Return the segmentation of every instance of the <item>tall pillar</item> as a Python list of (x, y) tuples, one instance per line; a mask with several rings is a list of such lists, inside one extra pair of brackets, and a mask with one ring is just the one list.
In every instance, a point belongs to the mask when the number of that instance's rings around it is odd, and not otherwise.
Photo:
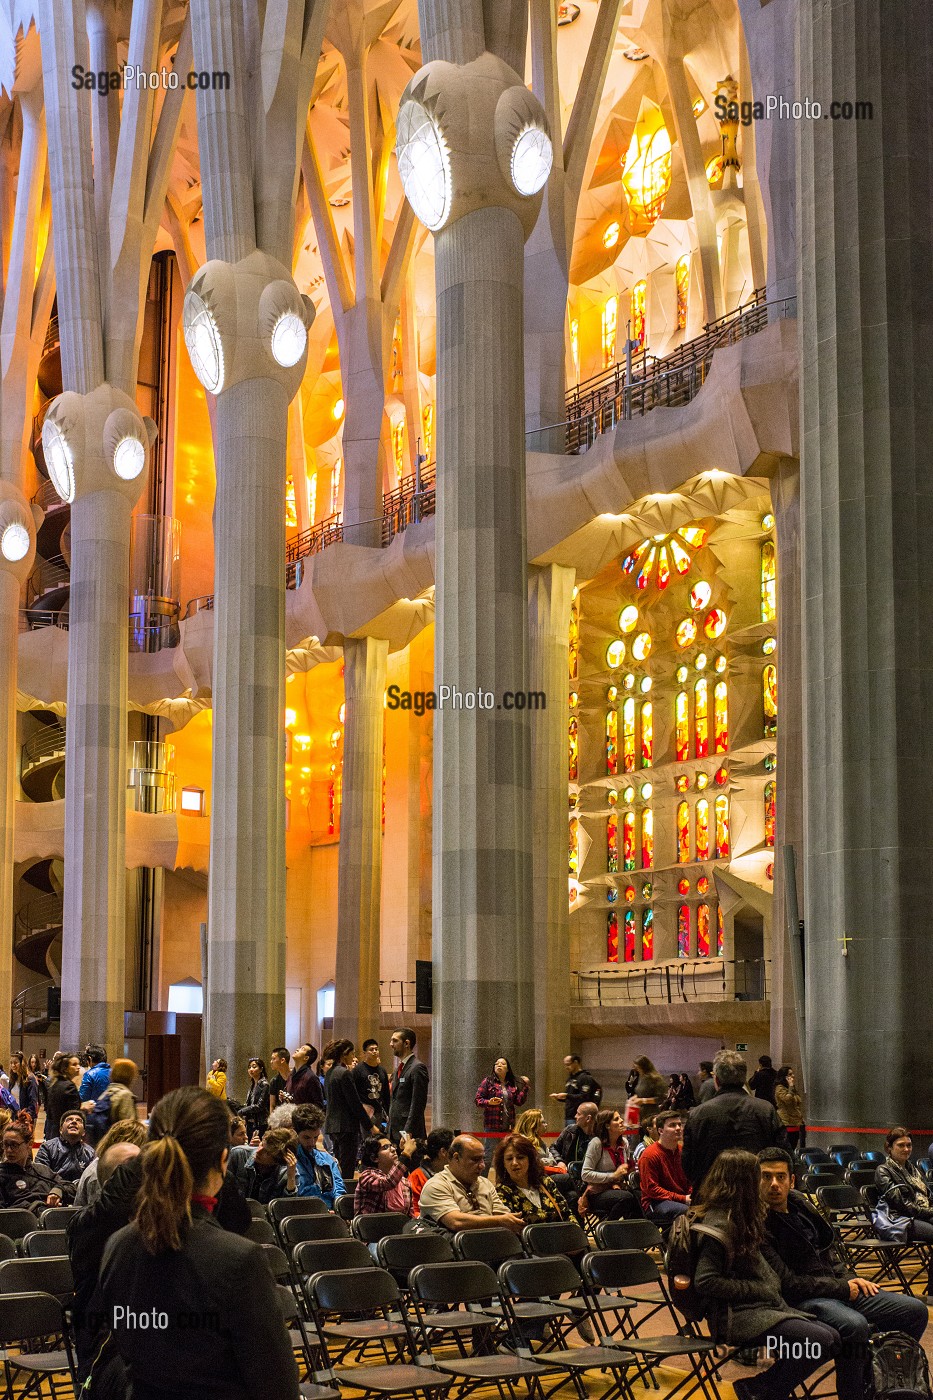
[[(435, 715), (433, 890), (434, 1033), (433, 1118), (442, 1123), (470, 1121), (477, 1084), (500, 1054), (507, 1054), (519, 1073), (527, 1073), (535, 1058), (529, 929), (531, 916), (531, 758), (529, 713), (511, 706), (510, 694), (527, 690), (527, 566), (524, 450), (523, 253), (553, 156), (541, 106), (502, 59), (487, 51), (468, 63), (428, 62), (403, 93), (397, 125), (400, 172), (415, 213), (435, 232), (438, 387), (435, 688), (450, 687), (451, 700)], [(483, 33), (483, 7), (464, 8), (465, 28), (446, 49), (439, 41), (438, 21), (451, 7), (425, 2), (421, 11), (430, 41), (425, 51), (458, 57), (466, 34)], [(442, 155), (443, 173), (429, 190), (423, 182), (425, 135)]]
[(933, 860), (933, 648), (933, 594), (927, 574), (933, 470), (933, 413), (929, 388), (930, 268), (933, 257), (933, 8), (903, 0), (820, 0), (798, 8), (799, 91), (821, 101), (856, 99), (873, 103), (873, 119), (798, 122), (801, 370), (806, 732), (806, 963), (810, 1076), (808, 1122), (842, 1128), (912, 1123), (933, 1092), (930, 1054), (933, 1013), (925, 991), (933, 979), (933, 947), (925, 919)]
[(558, 565), (531, 569), (529, 582), (530, 610), (529, 637), (531, 691), (544, 693), (546, 707), (532, 711), (533, 894), (535, 1051), (534, 1096), (536, 1103), (546, 1103), (548, 1093), (562, 1091), (566, 1076), (561, 1060), (570, 1048), (570, 931), (567, 863), (568, 827), (568, 715), (569, 633), (574, 571)]
[(338, 859), (338, 906), (335, 993), (334, 1035), (349, 1037), (357, 1047), (378, 1030), (380, 1007), (380, 921), (381, 917), (383, 721), (388, 652), (388, 641), (369, 637), (344, 641), (345, 726), (340, 841)]

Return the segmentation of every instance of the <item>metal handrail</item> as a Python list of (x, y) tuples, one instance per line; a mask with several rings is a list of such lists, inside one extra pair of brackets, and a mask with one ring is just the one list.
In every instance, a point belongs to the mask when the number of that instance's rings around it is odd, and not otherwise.
[(34, 933), (60, 927), (63, 917), (63, 900), (60, 894), (50, 892), (38, 896), (19, 909), (16, 914), (15, 925), (16, 930), (15, 943), (19, 943), (24, 938)]
[(52, 350), (60, 345), (60, 334), (59, 317), (56, 315), (50, 318), (43, 346), (42, 353), (43, 357)]
[(573, 999), (578, 1005), (625, 1006), (734, 1001), (767, 1000), (769, 993), (770, 959), (761, 958), (729, 960), (713, 956), (707, 958), (628, 964), (618, 968), (571, 972), (575, 982)]
[(48, 988), (54, 985), (51, 977), (45, 981), (23, 989), (11, 1002), (11, 1034), (19, 1037), (19, 1046), (22, 1053), (29, 1011), (34, 1012), (34, 1020), (46, 1019)]
[(57, 723), (50, 725), (45, 725), (24, 741), (21, 749), (22, 759), (22, 772), (24, 776), (34, 768), (44, 761), (65, 756), (66, 732), (64, 725)]
[(51, 480), (43, 479), (33, 496), (31, 501), (47, 511), (59, 507), (65, 507), (67, 503), (63, 501)]

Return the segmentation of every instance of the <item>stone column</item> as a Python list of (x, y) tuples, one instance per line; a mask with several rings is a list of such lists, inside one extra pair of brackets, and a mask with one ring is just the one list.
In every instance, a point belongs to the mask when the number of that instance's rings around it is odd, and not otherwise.
[(334, 1035), (349, 1037), (359, 1049), (363, 1039), (376, 1033), (379, 1025), (380, 935), (382, 862), (382, 826), (381, 815), (384, 700), (389, 642), (369, 637), (344, 641), (345, 724), (340, 843), (338, 861), (338, 907)]
[[(531, 936), (531, 761), (529, 712), (512, 705), (511, 695), (527, 689), (527, 559), (524, 452), (523, 245), (533, 227), (552, 156), (543, 110), (508, 63), (490, 51), (471, 56), (484, 27), (482, 6), (465, 7), (455, 43), (449, 6), (426, 0), (421, 9), (424, 51), (445, 54), (464, 64), (435, 60), (418, 72), (403, 95), (397, 125), (400, 170), (411, 205), (435, 232), (438, 386), (435, 689), (450, 688), (448, 702), (436, 712), (434, 734), (433, 954), (434, 968), (434, 1117), (437, 1122), (469, 1122), (475, 1115), (475, 1087), (500, 1052), (509, 1056), (519, 1074), (529, 1072), (534, 1056)], [(510, 24), (522, 8), (502, 5), (486, 30), (486, 43), (514, 50), (517, 33)], [(445, 167), (428, 192), (423, 183), (424, 133), (431, 127)]]
[(933, 593), (928, 576), (933, 435), (929, 371), (931, 229), (933, 225), (933, 132), (930, 75), (933, 58), (933, 8), (900, 0), (820, 0), (798, 8), (799, 92), (823, 101), (856, 99), (873, 103), (873, 119), (798, 122), (802, 427), (802, 524), (806, 722), (805, 762), (807, 995), (809, 1063), (808, 1122), (841, 1128), (914, 1122), (933, 1091), (930, 1045), (933, 1018), (926, 992), (933, 978), (933, 949), (925, 916), (933, 858), (933, 648)]
[(546, 708), (532, 711), (533, 915), (535, 1045), (534, 1102), (546, 1104), (548, 1093), (562, 1091), (566, 1076), (561, 1060), (570, 1049), (570, 932), (567, 857), (568, 841), (568, 739), (569, 633), (574, 571), (556, 564), (529, 571), (530, 617), (529, 623), (530, 689), (544, 693)]

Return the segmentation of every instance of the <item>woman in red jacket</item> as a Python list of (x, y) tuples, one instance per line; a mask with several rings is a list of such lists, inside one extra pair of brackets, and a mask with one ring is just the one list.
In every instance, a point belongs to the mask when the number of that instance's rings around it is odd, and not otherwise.
[[(499, 1057), (495, 1063), (493, 1074), (486, 1076), (480, 1084), (475, 1097), (476, 1104), (482, 1108), (484, 1132), (488, 1134), (504, 1135), (513, 1133), (517, 1109), (525, 1103), (530, 1085), (528, 1076), (516, 1077), (507, 1058)], [(496, 1139), (486, 1138), (487, 1162), (496, 1145)]]

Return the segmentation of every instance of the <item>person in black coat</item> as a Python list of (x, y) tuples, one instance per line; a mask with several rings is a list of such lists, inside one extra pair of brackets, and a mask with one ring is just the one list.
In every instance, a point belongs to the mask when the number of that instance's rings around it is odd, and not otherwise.
[(747, 1072), (746, 1062), (738, 1052), (720, 1051), (714, 1063), (714, 1080), (718, 1091), (713, 1097), (692, 1110), (686, 1120), (682, 1158), (683, 1167), (695, 1189), (700, 1187), (714, 1161), (723, 1150), (737, 1147), (755, 1155), (766, 1147), (787, 1147), (787, 1134), (772, 1104), (749, 1096), (744, 1089)]
[(267, 1132), (270, 1107), (270, 1086), (264, 1061), (256, 1056), (248, 1062), (248, 1071), (250, 1086), (246, 1101), (241, 1110), (241, 1115), (247, 1125), (247, 1137), (251, 1138), (254, 1133), (258, 1133), (260, 1138)]
[(399, 1144), (403, 1132), (415, 1138), (426, 1138), (425, 1110), (427, 1101), (429, 1077), (427, 1067), (415, 1057), (416, 1033), (411, 1028), (401, 1028), (393, 1033), (390, 1042), (392, 1051), (399, 1062), (391, 1083), (392, 1093), (388, 1123), (388, 1133), (393, 1143)]
[(226, 1232), (214, 1217), (228, 1159), (229, 1115), (224, 1104), (202, 1089), (190, 1086), (170, 1093), (157, 1104), (150, 1119), (150, 1141), (140, 1154), (141, 1180), (133, 1220), (108, 1241), (100, 1271), (100, 1294), (111, 1329), (111, 1344), (125, 1366), (134, 1400), (269, 1400), (299, 1400), (298, 1372), (288, 1331), (283, 1321), (274, 1283), (259, 1245)]
[(46, 1090), (46, 1115), (44, 1133), (46, 1139), (58, 1137), (60, 1120), (66, 1111), (81, 1111), (81, 1102), (74, 1074), (80, 1075), (79, 1057), (60, 1051), (54, 1055), (51, 1065), (51, 1071)]
[(334, 1042), (322, 1051), (323, 1057), (332, 1059), (333, 1063), (325, 1078), (326, 1112), (324, 1132), (332, 1141), (334, 1154), (345, 1182), (354, 1176), (361, 1139), (380, 1130), (367, 1113), (358, 1092), (352, 1070), (355, 1059), (353, 1042), (345, 1038)]
[(777, 1071), (774, 1069), (770, 1055), (761, 1055), (758, 1062), (758, 1068), (749, 1081), (749, 1088), (756, 1098), (766, 1101), (776, 1106), (775, 1092), (777, 1080)]

